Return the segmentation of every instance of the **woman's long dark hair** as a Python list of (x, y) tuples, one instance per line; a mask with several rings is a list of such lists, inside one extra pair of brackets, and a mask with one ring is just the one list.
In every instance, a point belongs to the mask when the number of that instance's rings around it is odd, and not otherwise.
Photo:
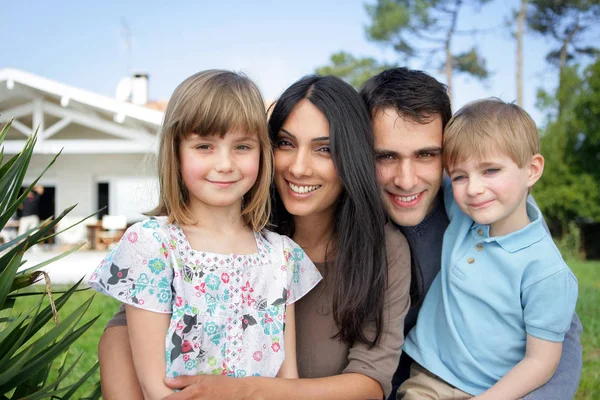
[[(384, 226), (386, 221), (384, 210), (377, 184), (372, 129), (368, 112), (358, 93), (348, 84), (338, 78), (331, 76), (311, 76), (302, 78), (287, 89), (276, 103), (269, 120), (269, 134), (273, 144), (283, 125), (295, 106), (305, 98), (323, 113), (329, 123), (331, 156), (344, 189), (337, 202), (334, 219), (332, 243), (328, 247), (326, 259), (329, 265), (327, 272), (328, 285), (333, 288), (333, 316), (339, 331), (335, 337), (350, 345), (357, 341), (373, 346), (377, 344), (381, 333), (383, 321), (384, 296), (387, 286), (387, 267)], [(274, 188), (272, 222), (280, 234), (293, 236), (295, 228), (293, 217), (287, 212), (276, 189)], [(366, 337), (363, 330), (365, 323), (374, 321), (376, 325), (376, 337)]]

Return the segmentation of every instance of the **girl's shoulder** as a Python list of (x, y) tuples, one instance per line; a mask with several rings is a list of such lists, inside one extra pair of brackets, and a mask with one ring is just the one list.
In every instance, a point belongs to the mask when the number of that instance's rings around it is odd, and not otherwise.
[(284, 250), (288, 250), (297, 248), (301, 247), (297, 244), (290, 238), (284, 235), (281, 235), (275, 232), (271, 231), (267, 229), (263, 229), (262, 231), (258, 233), (268, 244), (277, 248)]
[(153, 238), (155, 239), (168, 237), (170, 231), (175, 228), (175, 225), (167, 223), (168, 219), (169, 218), (160, 216), (158, 217), (149, 217), (132, 225), (126, 230), (125, 235), (128, 239), (134, 238), (139, 239)]

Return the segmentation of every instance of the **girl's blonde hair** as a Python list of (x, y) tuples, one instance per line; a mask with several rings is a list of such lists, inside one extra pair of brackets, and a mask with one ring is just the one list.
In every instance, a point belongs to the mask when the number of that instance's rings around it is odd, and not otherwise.
[(270, 215), (270, 188), (272, 177), (272, 147), (269, 139), (263, 98), (257, 86), (247, 77), (238, 73), (221, 70), (207, 70), (196, 73), (185, 80), (176, 88), (167, 105), (161, 130), (157, 164), (160, 189), (158, 206), (147, 214), (152, 216), (167, 215), (169, 224), (175, 222), (181, 225), (192, 225), (198, 223), (188, 207), (189, 193), (182, 180), (179, 150), (181, 140), (191, 134), (202, 136), (217, 135), (223, 137), (229, 132), (236, 130), (258, 137), (260, 149), (260, 165), (257, 181), (243, 199), (242, 218), (254, 231), (261, 231), (266, 225)]
[(526, 111), (514, 104), (505, 102), (496, 98), (489, 98), (470, 103), (461, 108), (450, 120), (445, 128), (443, 136), (443, 151), (442, 160), (446, 169), (468, 159), (483, 159), (490, 154), (497, 152), (507, 155), (521, 168), (525, 166), (534, 154), (540, 153), (540, 144), (539, 135), (535, 123)]

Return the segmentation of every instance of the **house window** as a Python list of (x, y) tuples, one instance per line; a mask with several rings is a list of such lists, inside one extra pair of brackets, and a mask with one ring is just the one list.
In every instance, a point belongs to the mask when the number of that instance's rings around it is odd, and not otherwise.
[(98, 200), (97, 209), (99, 210), (105, 207), (102, 211), (100, 211), (98, 215), (98, 219), (102, 219), (103, 215), (109, 214), (109, 182), (98, 182)]

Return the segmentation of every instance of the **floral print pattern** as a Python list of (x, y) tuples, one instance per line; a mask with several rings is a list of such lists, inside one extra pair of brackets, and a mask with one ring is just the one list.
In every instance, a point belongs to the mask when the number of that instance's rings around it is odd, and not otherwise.
[(171, 313), (171, 322), (165, 338), (167, 371), (167, 376), (213, 374), (241, 377), (246, 376), (276, 376), (284, 357), (285, 305), (296, 302), (322, 279), (316, 268), (301, 249), (289, 238), (267, 231), (255, 234), (258, 252), (253, 254), (216, 254), (192, 249), (180, 226), (166, 223), (166, 218), (150, 218), (129, 228), (118, 246), (107, 255), (90, 278), (90, 287), (130, 305), (161, 313)]

